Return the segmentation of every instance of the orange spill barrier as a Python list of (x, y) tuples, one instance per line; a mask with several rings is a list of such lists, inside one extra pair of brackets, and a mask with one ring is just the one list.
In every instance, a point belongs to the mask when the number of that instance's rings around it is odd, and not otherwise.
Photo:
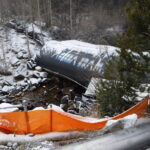
[[(65, 131), (78, 130), (91, 130), (102, 129), (105, 125), (107, 123), (108, 119), (99, 119), (91, 120), (88, 118), (75, 115), (69, 113), (63, 112), (56, 110), (50, 109), (48, 110), (36, 110), (24, 112), (16, 112), (4, 113), (0, 113), (0, 132), (3, 132), (8, 134), (10, 133), (21, 134), (25, 134), (30, 133), (39, 134), (51, 132)], [(111, 118), (110, 119), (116, 120), (132, 114), (137, 114), (138, 118), (142, 117), (146, 117), (147, 111), (148, 110), (149, 96), (142, 101), (133, 107), (119, 115)]]

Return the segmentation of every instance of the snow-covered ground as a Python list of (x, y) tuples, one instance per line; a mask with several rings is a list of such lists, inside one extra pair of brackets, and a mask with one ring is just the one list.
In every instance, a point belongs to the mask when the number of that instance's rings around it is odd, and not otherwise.
[[(100, 79), (98, 78), (92, 78), (85, 93), (85, 94), (90, 95), (96, 95), (96, 90), (97, 86), (100, 81)], [(144, 91), (141, 92), (139, 89), (135, 89), (136, 91), (136, 96), (137, 94), (136, 99), (137, 101), (141, 101), (142, 100), (146, 97), (150, 95), (149, 91), (150, 85), (150, 84), (141, 84), (141, 86), (145, 88)]]
[[(0, 27), (0, 38), (1, 42), (0, 57), (0, 67), (10, 74), (12, 75), (0, 75), (0, 92), (7, 94), (13, 93), (15, 90), (15, 94), (17, 94), (21, 91), (24, 90), (24, 91), (30, 88), (33, 89), (32, 86), (35, 86), (42, 82), (46, 80), (47, 75), (45, 72), (41, 72), (41, 68), (40, 70), (38, 66), (36, 69), (32, 61), (29, 64), (27, 68), (27, 63), (30, 58), (29, 57), (29, 50), (33, 59), (34, 58), (39, 54), (39, 53), (42, 47), (42, 51), (43, 50), (49, 51), (49, 50), (53, 51), (53, 50), (58, 52), (59, 53), (65, 49), (74, 50), (82, 52), (86, 52), (95, 56), (96, 56), (100, 54), (110, 55), (112, 54), (116, 55), (116, 52), (117, 48), (110, 46), (100, 45), (96, 45), (83, 42), (74, 40), (62, 41), (53, 41), (49, 35), (47, 31), (41, 31), (41, 30), (37, 25), (33, 24), (27, 24), (26, 26), (26, 30), (28, 33), (32, 33), (34, 31), (40, 38), (39, 39), (43, 40), (44, 46), (39, 45), (36, 40), (32, 39), (30, 38), (32, 37), (27, 38), (26, 33), (22, 32), (17, 32), (17, 29), (19, 29), (20, 29), (20, 26), (18, 27), (17, 23), (10, 21), (10, 25), (14, 27), (14, 25), (16, 29), (12, 28), (8, 28)], [(29, 69), (30, 66), (34, 66), (35, 69)]]

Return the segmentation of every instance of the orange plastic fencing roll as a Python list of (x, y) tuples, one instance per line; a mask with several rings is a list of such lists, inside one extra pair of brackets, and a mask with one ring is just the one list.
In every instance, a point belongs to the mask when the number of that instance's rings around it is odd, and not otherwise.
[[(16, 112), (4, 113), (0, 113), (0, 132), (3, 132), (8, 134), (10, 133), (21, 134), (25, 134), (30, 133), (39, 134), (51, 132), (65, 131), (78, 130), (92, 130), (101, 129), (104, 127), (108, 120), (106, 119), (101, 119), (93, 122), (89, 121), (90, 120), (85, 117), (83, 117), (64, 112), (63, 112), (56, 110), (51, 109), (47, 110), (36, 110), (24, 112)], [(112, 119), (116, 120), (132, 114), (137, 114), (139, 118), (142, 117), (146, 117), (148, 106), (149, 97), (147, 97), (147, 98), (133, 107), (119, 115), (111, 118)]]

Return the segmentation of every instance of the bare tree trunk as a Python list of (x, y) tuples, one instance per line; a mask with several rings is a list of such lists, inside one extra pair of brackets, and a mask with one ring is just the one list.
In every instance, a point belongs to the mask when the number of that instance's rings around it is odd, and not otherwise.
[(70, 29), (71, 39), (72, 37), (72, 32), (73, 24), (72, 11), (72, 0), (70, 0)]
[(43, 44), (44, 39), (43, 41), (42, 34), (42, 23), (40, 9), (40, 5), (39, 0), (37, 0), (37, 4), (38, 14), (38, 19), (40, 23), (39, 22), (40, 26), (41, 38)]
[(25, 10), (24, 6), (25, 8), (24, 4), (25, 6), (25, 1), (23, 0), (23, 6), (22, 4), (23, 8), (22, 6), (23, 15), (23, 19), (25, 23), (24, 24), (25, 29), (25, 33), (27, 41), (27, 48), (28, 54), (28, 58), (31, 59), (30, 45), (29, 40), (28, 33), (26, 27), (26, 21)]
[[(6, 65), (6, 56), (5, 56), (4, 42), (3, 42), (3, 39), (1, 40), (1, 48), (2, 48), (3, 59)], [(2, 37), (3, 38), (3, 37)]]
[(34, 12), (32, 7), (34, 4), (33, 5), (34, 1), (32, 1), (34, 0), (30, 1), (30, 7), (31, 21), (33, 34), (33, 40), (35, 40), (35, 36), (34, 23)]
[(52, 0), (49, 1), (50, 13), (50, 26), (52, 26)]

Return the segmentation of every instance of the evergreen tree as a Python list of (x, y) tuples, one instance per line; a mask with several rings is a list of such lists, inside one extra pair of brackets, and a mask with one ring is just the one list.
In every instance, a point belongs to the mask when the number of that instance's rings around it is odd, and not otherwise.
[(127, 30), (120, 39), (118, 46), (121, 48), (120, 55), (119, 69), (120, 73), (121, 80), (123, 81), (126, 94), (126, 95), (130, 96), (134, 96), (135, 94), (135, 88), (139, 88), (140, 84), (147, 80), (149, 80), (150, 66), (150, 8), (150, 1), (148, 0), (131, 0), (127, 7), (127, 12), (130, 23), (130, 25)]
[(118, 58), (111, 58), (105, 66), (103, 72), (103, 78), (108, 80), (101, 80), (97, 88), (97, 99), (100, 105), (100, 111), (101, 115), (112, 115), (116, 113), (119, 113), (125, 109), (131, 106), (129, 102), (125, 102), (124, 100), (129, 100), (132, 102), (136, 97), (136, 90), (140, 88), (141, 83), (144, 83), (150, 81), (150, 8), (150, 0), (131, 0), (128, 5), (126, 9), (129, 22), (129, 26), (127, 30), (119, 39), (117, 47), (120, 47), (119, 56)]

